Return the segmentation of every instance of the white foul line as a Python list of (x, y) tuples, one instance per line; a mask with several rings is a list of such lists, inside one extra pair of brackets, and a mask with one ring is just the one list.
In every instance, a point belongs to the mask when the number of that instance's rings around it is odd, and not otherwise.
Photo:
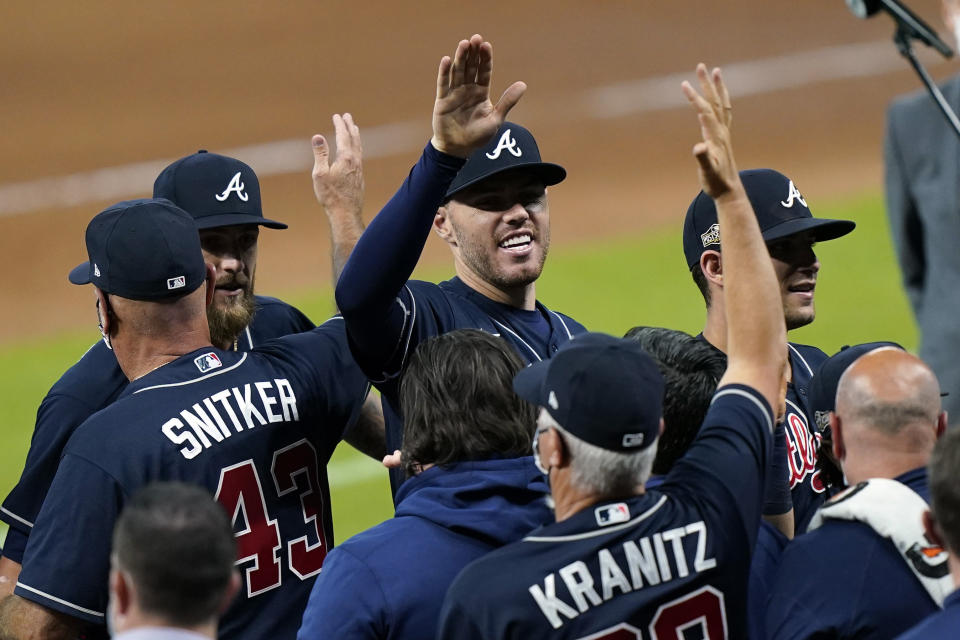
[[(908, 68), (889, 41), (879, 41), (835, 46), (762, 59), (724, 65), (725, 80), (735, 96), (740, 97), (797, 88), (825, 81), (876, 76)], [(172, 159), (162, 159), (22, 182), (0, 185), (0, 218), (34, 211), (151, 195), (153, 180)], [(685, 107), (685, 100), (678, 88), (681, 81), (692, 79), (689, 71), (646, 78), (589, 89), (581, 94), (580, 101), (585, 113), (572, 108), (566, 117), (603, 119)], [(243, 160), (252, 166), (260, 177), (307, 172), (313, 163), (308, 135), (300, 138), (222, 150), (217, 152)], [(377, 158), (415, 151), (425, 144), (429, 133), (425, 119), (362, 128), (364, 157)]]

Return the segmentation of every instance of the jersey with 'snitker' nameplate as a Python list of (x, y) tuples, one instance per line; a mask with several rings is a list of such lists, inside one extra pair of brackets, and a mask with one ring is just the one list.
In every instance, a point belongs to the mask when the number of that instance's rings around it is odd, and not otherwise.
[(718, 390), (697, 439), (656, 489), (627, 500), (602, 502), (583, 509), (566, 520), (540, 528), (521, 540), (469, 564), (450, 588), (441, 615), (439, 638), (535, 638), (679, 640), (684, 638), (741, 639), (746, 637), (746, 594), (750, 555), (756, 538), (763, 498), (763, 482), (769, 460), (773, 414), (767, 402), (754, 389), (741, 385), (727, 385)]
[[(31, 442), (20, 480), (0, 506), (0, 519), (10, 525), (3, 555), (19, 563), (29, 535), (54, 476), (67, 441), (76, 428), (93, 414), (114, 402), (128, 383), (113, 354), (102, 341), (97, 341), (51, 388), (39, 407)], [(255, 295), (256, 312), (250, 324), (238, 337), (236, 347), (238, 351), (245, 352), (271, 339), (314, 329), (314, 324), (297, 309), (275, 298)]]
[(47, 607), (93, 623), (104, 623), (112, 527), (127, 498), (144, 484), (159, 480), (182, 481), (206, 487), (229, 513), (235, 526), (242, 592), (220, 622), (220, 638), (294, 638), (313, 583), (333, 542), (325, 465), (346, 428), (357, 418), (368, 388), (367, 380), (353, 361), (343, 339), (342, 319), (335, 318), (314, 330), (274, 340), (246, 354), (206, 348), (189, 353), (131, 383), (116, 402), (87, 421), (72, 435), (28, 543), (15, 593)]

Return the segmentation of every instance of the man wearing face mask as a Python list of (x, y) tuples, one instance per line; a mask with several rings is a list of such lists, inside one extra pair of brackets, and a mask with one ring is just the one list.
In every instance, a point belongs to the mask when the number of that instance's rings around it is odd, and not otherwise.
[[(889, 107), (885, 143), (885, 191), (887, 212), (905, 290), (920, 332), (919, 355), (935, 372), (944, 391), (950, 394), (944, 398), (944, 407), (950, 415), (960, 415), (960, 367), (956, 366), (960, 356), (960, 323), (956, 322), (957, 310), (960, 306), (960, 290), (956, 285), (960, 272), (960, 255), (955, 242), (960, 236), (960, 191), (957, 187), (960, 176), (960, 140), (927, 91), (923, 90), (897, 99)], [(960, 45), (960, 0), (942, 0), (943, 20), (954, 35), (956, 44)], [(960, 111), (960, 75), (955, 75), (940, 86), (945, 98), (955, 111)]]
[(872, 343), (844, 349), (825, 362), (814, 377), (814, 386), (835, 390), (835, 407), (829, 413), (834, 453), (850, 488), (826, 502), (814, 516), (809, 531), (793, 540), (785, 549), (770, 592), (766, 616), (766, 636), (772, 640), (827, 638), (869, 640), (895, 637), (939, 609), (952, 588), (946, 553), (926, 537), (922, 519), (930, 498), (925, 467), (936, 442), (946, 427), (946, 415), (940, 408), (940, 389), (934, 373), (918, 358), (889, 343)]

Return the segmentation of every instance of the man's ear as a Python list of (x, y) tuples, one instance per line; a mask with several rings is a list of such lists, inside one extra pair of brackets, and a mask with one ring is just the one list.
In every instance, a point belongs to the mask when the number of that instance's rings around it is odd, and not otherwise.
[(947, 428), (948, 424), (948, 413), (945, 409), (939, 413), (936, 428), (936, 435), (937, 439), (943, 436)]
[(231, 574), (230, 581), (226, 590), (225, 590), (223, 599), (220, 604), (219, 613), (221, 614), (225, 612), (227, 608), (231, 605), (241, 586), (241, 578), (238, 570), (234, 569)]
[(450, 212), (447, 205), (443, 205), (438, 208), (433, 224), (433, 230), (445, 241), (453, 246), (457, 245), (456, 239), (450, 219)]
[(206, 306), (208, 307), (212, 305), (214, 299), (216, 283), (216, 269), (209, 263), (205, 263), (206, 277), (205, 276), (206, 290), (205, 294)]
[(110, 571), (110, 590), (113, 596), (113, 603), (112, 611), (115, 616), (124, 616), (129, 613), (132, 601), (131, 585), (126, 574), (117, 568)]
[(831, 411), (829, 414), (829, 423), (831, 431), (832, 441), (832, 450), (834, 455), (838, 462), (845, 458), (845, 447), (843, 433), (842, 420), (836, 413)]
[(922, 515), (922, 521), (926, 536), (932, 543), (946, 549), (946, 543), (935, 517), (933, 513), (930, 509), (926, 509)]
[(102, 291), (98, 287), (94, 286), (95, 293), (98, 303), (97, 307), (98, 321), (101, 326), (103, 335), (109, 336), (113, 325), (113, 315), (110, 311), (110, 307), (107, 294)]
[(701, 254), (699, 266), (708, 282), (720, 287), (723, 286), (723, 277), (722, 260), (720, 252), (713, 250), (706, 250)]

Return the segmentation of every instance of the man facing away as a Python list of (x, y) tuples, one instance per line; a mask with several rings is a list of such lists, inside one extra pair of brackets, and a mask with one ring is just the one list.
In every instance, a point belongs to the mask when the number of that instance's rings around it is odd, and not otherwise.
[(450, 332), (422, 341), (410, 359), (399, 393), (405, 418), (402, 460), (407, 479), (398, 491), (395, 517), (342, 543), (330, 553), (311, 594), (298, 635), (303, 640), (315, 638), (370, 639), (433, 638), (443, 598), (454, 577), (468, 563), (498, 547), (517, 540), (553, 516), (546, 504), (547, 486), (529, 455), (535, 420), (534, 408), (513, 393), (512, 378), (525, 365), (507, 342), (483, 332), (468, 329)]
[(161, 482), (148, 485), (133, 495), (118, 520), (113, 535), (110, 576), (110, 599), (108, 609), (108, 625), (115, 640), (211, 640), (216, 638), (218, 620), (240, 588), (240, 577), (234, 566), (236, 548), (231, 525), (226, 514), (209, 493), (198, 487), (181, 483)]
[(67, 638), (86, 623), (101, 632), (105, 615), (110, 534), (127, 497), (144, 485), (157, 480), (178, 480), (207, 487), (228, 513), (235, 528), (244, 589), (224, 617), (220, 635), (225, 638), (293, 638), (310, 589), (333, 542), (326, 464), (345, 430), (356, 420), (369, 386), (344, 346), (342, 325), (331, 320), (315, 329), (270, 341), (246, 353), (220, 349), (211, 344), (205, 309), (215, 295), (215, 269), (204, 263), (194, 218), (168, 201), (155, 199), (122, 202), (96, 215), (86, 230), (88, 260), (70, 273), (74, 284), (93, 283), (101, 330), (111, 344), (120, 367), (130, 382), (116, 401), (87, 420), (71, 435), (27, 545), (15, 594), (0, 602), (0, 630), (11, 637)]
[(850, 488), (827, 501), (812, 519), (809, 532), (794, 539), (785, 549), (769, 597), (766, 616), (767, 637), (776, 640), (811, 638), (881, 639), (895, 636), (938, 609), (951, 586), (944, 552), (926, 538), (921, 519), (930, 498), (925, 467), (937, 440), (946, 427), (946, 414), (940, 410), (940, 389), (935, 375), (920, 359), (893, 346), (867, 345), (844, 350), (827, 360), (816, 376), (837, 378), (835, 410), (829, 414), (834, 453)]
[[(216, 290), (207, 312), (212, 344), (221, 349), (245, 352), (273, 338), (314, 329), (314, 324), (296, 308), (277, 299), (254, 294), (258, 251), (259, 228), (286, 229), (286, 224), (263, 217), (259, 182), (254, 170), (242, 161), (202, 150), (171, 163), (155, 180), (154, 197), (168, 199), (189, 213), (197, 222), (204, 260), (216, 269)], [(28, 538), (70, 435), (88, 417), (112, 403), (129, 383), (105, 340), (96, 344), (52, 386), (39, 407), (31, 443), (20, 480), (0, 506), (0, 518), (10, 526), (0, 561), (0, 597), (12, 593)], [(361, 202), (354, 199), (319, 198), (330, 220), (333, 256), (341, 256), (335, 265), (341, 265), (363, 227), (360, 222)], [(363, 414), (344, 437), (353, 445), (378, 460), (384, 453), (382, 417), (371, 397)], [(330, 165), (325, 141), (320, 135), (313, 148), (317, 157), (315, 184), (338, 183), (352, 172), (347, 165), (354, 154), (344, 143), (334, 164)], [(338, 141), (343, 138), (346, 126), (354, 126), (352, 120), (335, 120)]]

